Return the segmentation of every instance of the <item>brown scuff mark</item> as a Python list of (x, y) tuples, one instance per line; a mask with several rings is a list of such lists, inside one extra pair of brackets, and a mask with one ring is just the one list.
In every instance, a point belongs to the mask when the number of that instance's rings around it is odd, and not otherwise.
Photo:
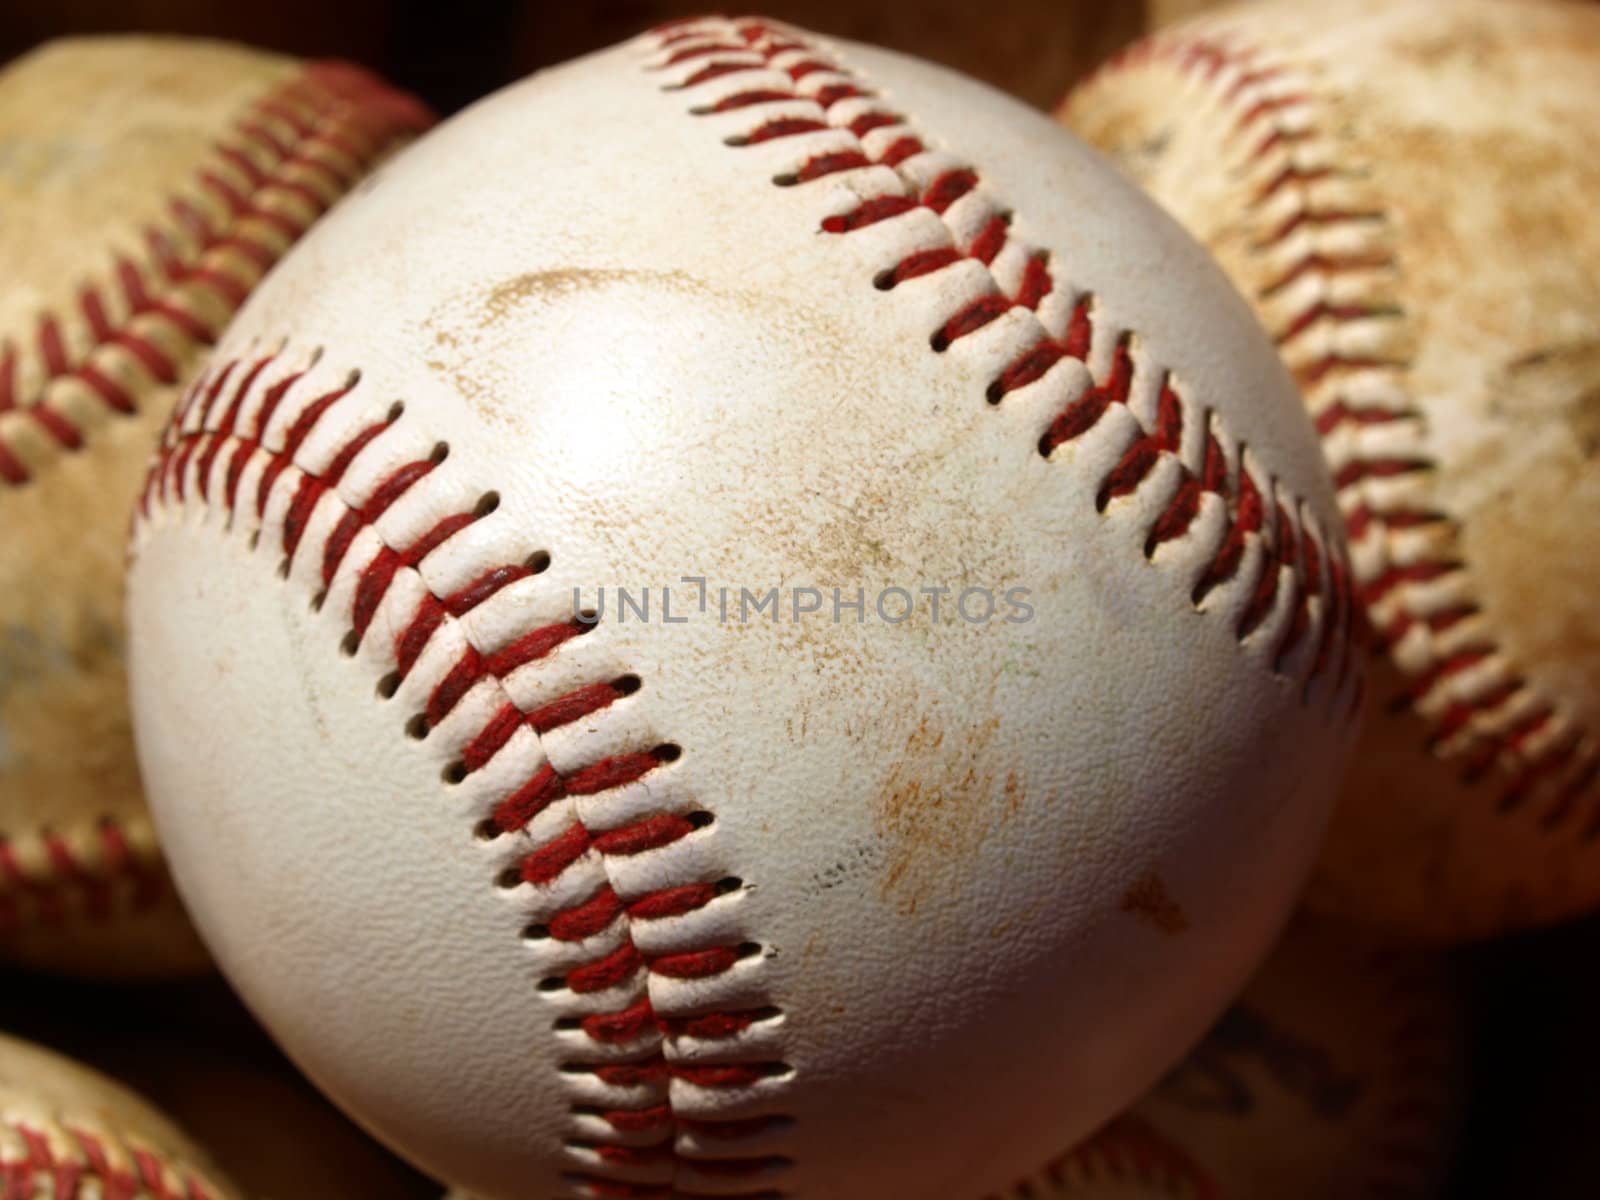
[(1163, 934), (1174, 936), (1189, 930), (1190, 923), (1182, 908), (1173, 897), (1157, 872), (1153, 869), (1147, 871), (1134, 881), (1123, 895), (1120, 906), (1121, 910), (1146, 921)]
[(681, 294), (709, 293), (712, 289), (684, 271), (657, 271), (630, 269), (599, 269), (572, 267), (524, 273), (503, 281), (489, 290), (482, 303), (480, 326), (486, 327), (498, 325), (529, 300), (551, 298), (622, 283), (644, 283), (666, 291)]
[(969, 727), (946, 731), (925, 713), (905, 741), (904, 749), (885, 781), (876, 804), (878, 833), (886, 844), (886, 865), (879, 894), (902, 915), (911, 916), (931, 895), (955, 887), (960, 865), (971, 860), (988, 836), (997, 817), (1004, 822), (1021, 807), (1024, 785), (1013, 771), (998, 787), (996, 777), (983, 769), (985, 754), (1000, 724), (997, 716)]

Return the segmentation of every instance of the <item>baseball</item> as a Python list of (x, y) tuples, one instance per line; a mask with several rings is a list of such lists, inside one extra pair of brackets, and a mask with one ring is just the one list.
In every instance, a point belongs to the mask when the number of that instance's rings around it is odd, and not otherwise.
[(1033, 1182), (1028, 1198), (1055, 1196), (1092, 1200), (1283, 1200), (1348, 1200), (1377, 1196), (1424, 1200), (1441, 1195), (1459, 1130), (1465, 1059), (1465, 1022), (1459, 984), (1446, 960), (1375, 945), (1368, 936), (1302, 916), (1243, 994), (1201, 1044), (1148, 1095), (1086, 1143), (1051, 1163)]
[(1314, 436), (1270, 343), (1203, 251), (1091, 152), (1019, 103), (938, 67), (754, 19), (674, 24), (502, 91), (397, 156), (305, 239), (251, 298), (167, 430), (134, 523), (129, 579), (130, 667), (140, 760), (178, 884), (225, 972), (289, 1052), (337, 1102), (426, 1171), (490, 1200), (674, 1193), (828, 1198), (986, 1195), (1113, 1114), (1194, 1043), (1266, 952), (1310, 863), (1352, 734), (1359, 675), (1337, 511)]
[(24, 965), (97, 975), (158, 974), (197, 968), (206, 961), (167, 881), (139, 784), (126, 695), (121, 585), (128, 512), (148, 465), (151, 444), (201, 356), (256, 281), (291, 242), (383, 152), (424, 120), (416, 107), (353, 67), (305, 63), (214, 42), (112, 36), (50, 43), (0, 70), (0, 259), (7, 267), (0, 305), (0, 717), (0, 957)]
[(1592, 199), (1600, 190), (1600, 11), (1585, 5), (1453, 0), (1449, 3), (1349, 1), (1316, 6), (1282, 2), (1235, 7), (1138, 44), (1063, 102), (1061, 119), (1112, 154), (1217, 255), (1273, 335), (1321, 432), (1350, 537), (1359, 593), (1380, 642), (1372, 719), (1357, 750), (1311, 895), (1319, 907), (1434, 940), (1475, 938), (1574, 915), (1600, 902), (1600, 652), (1591, 633), (1600, 505), (1600, 231)]
[(0, 1168), (9, 1194), (49, 1200), (72, 1200), (76, 1197), (183, 1197), (187, 1200), (235, 1200), (239, 1195), (202, 1152), (179, 1129), (137, 1095), (97, 1072), (32, 1044), (0, 1034)]

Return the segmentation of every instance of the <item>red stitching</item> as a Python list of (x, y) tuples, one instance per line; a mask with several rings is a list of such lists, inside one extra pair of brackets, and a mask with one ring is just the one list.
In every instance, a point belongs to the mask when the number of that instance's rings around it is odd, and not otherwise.
[[(756, 943), (712, 944), (647, 957), (634, 940), (632, 923), (682, 917), (744, 888), (743, 880), (690, 880), (624, 901), (608, 883), (578, 898), (527, 934), (573, 944), (615, 929), (606, 949), (540, 983), (541, 989), (591, 995), (626, 986), (627, 1000), (615, 1011), (585, 1014), (568, 1025), (607, 1047), (605, 1061), (566, 1065), (609, 1086), (653, 1089), (646, 1104), (597, 1114), (620, 1134), (659, 1129), (656, 1143), (589, 1138), (568, 1143), (579, 1165), (571, 1178), (594, 1196), (696, 1196), (679, 1182), (689, 1172), (735, 1179), (745, 1200), (777, 1196), (786, 1158), (738, 1154), (739, 1141), (786, 1118), (691, 1123), (729, 1146), (729, 1154), (680, 1156), (677, 1135), (691, 1125), (674, 1110), (667, 1084), (675, 1079), (702, 1088), (744, 1088), (793, 1075), (780, 1061), (676, 1060), (660, 1041), (682, 1033), (708, 1041), (727, 1040), (782, 1014), (769, 1006), (675, 1017), (657, 1014), (643, 982), (649, 978), (695, 980), (721, 975), (762, 952)], [(379, 545), (364, 564), (345, 563), (356, 544), (369, 545), (377, 516), (430, 476), (436, 458), (399, 465), (363, 499), (344, 495), (346, 479), (395, 421), (354, 423), (320, 475), (299, 463), (312, 433), (362, 394), (354, 379), (338, 392), (300, 400), (298, 374), (269, 383), (260, 363), (248, 364), (248, 378), (224, 401), (240, 364), (218, 364), (212, 379), (194, 384), (173, 419), (139, 507), (146, 521), (154, 506), (183, 501), (186, 488), (234, 513), (252, 462), (260, 467), (250, 509), (259, 519), (273, 503), (285, 505), (280, 552), (320, 555), (322, 587), (343, 570), (353, 577), (350, 645), (360, 645), (404, 572), (414, 588), (420, 559), (479, 518), (476, 509), (446, 516), (413, 547)], [(1208, 417), (1197, 471), (1180, 464), (1186, 485), (1152, 532), (1151, 550), (1186, 530), (1208, 495), (1228, 512), (1227, 549), (1213, 566), (1214, 586), (1234, 577), (1249, 546), (1271, 584), (1252, 582), (1264, 596), (1294, 588), (1288, 631), (1311, 626), (1315, 599), (1327, 648), (1348, 641), (1345, 573), (1337, 554), (1278, 506), (1275, 490), (1229, 462)], [(485, 838), (525, 831), (531, 821), (560, 811), (560, 823), (499, 880), (548, 888), (578, 864), (652, 852), (697, 835), (713, 815), (692, 810), (644, 811), (617, 828), (593, 830), (556, 807), (565, 799), (622, 789), (672, 763), (680, 750), (669, 745), (610, 756), (561, 773), (546, 761), (500, 800), (478, 830)], [(677, 91), (764, 66), (788, 52), (805, 55), (794, 88), (734, 93), (742, 110), (778, 99), (809, 100), (802, 87), (826, 89), (832, 104), (871, 101), (872, 93), (822, 55), (757, 20), (726, 25), (677, 25), (658, 44), (693, 72)], [(527, 713), (502, 699), (474, 734), (445, 778), (462, 780), (496, 761), (528, 726), (535, 735), (618, 703), (639, 683), (630, 679), (589, 679)], [(471, 694), (587, 632), (588, 626), (569, 622), (526, 631), (505, 647), (483, 651), (468, 645), (443, 672), (409, 728), (418, 737), (445, 719)], [(527, 565), (504, 562), (449, 596), (423, 590), (409, 613), (392, 617), (394, 669), (383, 686), (397, 690), (441, 631), (496, 592), (531, 573)], [(922, 206), (943, 214), (982, 187), (975, 168), (945, 170), (915, 196), (884, 196), (822, 221), (822, 230), (843, 236)], [(1127, 404), (1142, 371), (1129, 334), (1117, 330), (1111, 369), (1056, 420), (1043, 452), (1088, 431), (1111, 406)], [(1108, 481), (1107, 504), (1138, 489), (1161, 460), (1176, 460), (1189, 414), (1174, 381), (1162, 379), (1157, 426)], [(1091, 296), (1080, 298), (1063, 337), (1035, 345), (995, 380), (992, 402), (1040, 377), (1066, 356), (1086, 365), (1097, 333)], [(1056, 287), (1046, 254), (1027, 261), (1014, 295), (989, 294), (949, 320), (931, 338), (936, 349), (956, 342), (1014, 307), (1034, 310)], [(908, 259), (878, 285), (892, 287), (970, 257), (986, 265), (1006, 249), (1008, 222), (996, 217), (956, 253)], [(766, 120), (754, 110), (750, 133), (734, 146), (834, 129), (830, 122), (807, 117)], [(865, 165), (865, 147), (837, 160), (814, 159), (784, 186)], [(924, 151), (910, 132), (889, 138), (876, 163), (891, 167)], [(856, 135), (903, 124), (901, 116), (869, 108), (848, 123)], [(667, 1173), (660, 1182), (624, 1182), (612, 1166), (655, 1164)], [(331, 529), (320, 548), (301, 544), (312, 527)], [(617, 1045), (638, 1043), (636, 1055), (617, 1060)], [(271, 421), (280, 406), (293, 404), (288, 422)], [(248, 420), (245, 390), (262, 399)], [(318, 525), (317, 514), (332, 505), (337, 518)], [(1319, 673), (1332, 662), (1331, 648), (1311, 668)]]
[(1065, 1195), (1098, 1181), (1137, 1182), (1178, 1200), (1221, 1200), (1223, 1192), (1215, 1177), (1179, 1145), (1162, 1134), (1154, 1125), (1132, 1114), (1118, 1117), (1081, 1144), (1055, 1158), (1028, 1179), (1021, 1181), (1002, 1197), (992, 1197), (988, 1200), (1035, 1200), (1047, 1186), (1051, 1195)]
[[(58, 926), (72, 919), (86, 919), (103, 924), (123, 913), (145, 911), (171, 897), (157, 859), (136, 853), (122, 824), (106, 817), (92, 825), (92, 853), (81, 855), (61, 832), (45, 829), (33, 834), (36, 850), (19, 854), (16, 839), (0, 836), (0, 936), (12, 935), (31, 925)], [(42, 858), (43, 865), (28, 866)]]
[[(1147, 555), (1186, 532), (1198, 514), (1204, 493), (1220, 496), (1230, 512), (1230, 531), (1195, 597), (1198, 605), (1212, 589), (1233, 579), (1252, 540), (1268, 551), (1252, 599), (1236, 629), (1242, 640), (1268, 620), (1278, 596), (1282, 573), (1293, 582), (1293, 607), (1274, 660), (1281, 665), (1313, 626), (1310, 605), (1324, 594), (1323, 574), (1317, 566), (1327, 552), (1309, 528), (1298, 535), (1306, 553), (1296, 553), (1296, 524), (1279, 508), (1270, 524), (1256, 516), (1261, 490), (1243, 467), (1231, 478), (1219, 446), (1209, 437), (1205, 471), (1199, 477), (1180, 459), (1179, 491), (1149, 532)], [(721, 63), (730, 73), (776, 66), (797, 82), (825, 68), (829, 82), (813, 94), (764, 85), (760, 92), (735, 93), (735, 107), (784, 100), (813, 102), (826, 118), (835, 103), (875, 99), (874, 93), (836, 64), (828, 63), (814, 48), (787, 37), (759, 20), (734, 23), (743, 42), (738, 62)], [(871, 198), (821, 221), (822, 231), (843, 236), (923, 207), (939, 215), (981, 186), (979, 172), (965, 165), (942, 172), (914, 196), (890, 194)], [(987, 391), (992, 404), (1041, 378), (1064, 357), (1087, 363), (1096, 332), (1092, 296), (1079, 297), (1066, 333), (1057, 340), (1044, 335), (1001, 372)], [(1127, 404), (1138, 371), (1128, 333), (1119, 333), (1110, 373), (1062, 411), (1040, 444), (1044, 454), (1087, 433), (1112, 406)], [(1034, 310), (1057, 289), (1046, 253), (1031, 256), (1013, 295), (994, 292), (979, 297), (949, 318), (931, 337), (940, 352), (1016, 308)], [(1171, 381), (1163, 381), (1159, 429), (1132, 448), (1100, 488), (1100, 508), (1137, 490), (1163, 456), (1178, 457), (1185, 413)], [(1002, 251), (1010, 234), (1006, 218), (996, 217), (965, 247), (953, 245), (915, 252), (881, 275), (876, 283), (886, 290), (970, 258), (987, 265)], [(871, 165), (895, 166), (923, 150), (922, 141), (906, 135), (875, 161), (862, 149), (832, 150), (808, 160), (797, 172), (776, 182), (787, 186)], [(750, 135), (728, 139), (735, 146), (833, 128), (827, 120), (792, 115), (758, 124)], [(904, 124), (902, 115), (874, 107), (852, 118), (846, 127), (859, 138), (876, 129)], [(1326, 573), (1340, 591), (1326, 599), (1331, 611), (1324, 620), (1343, 623), (1350, 608), (1342, 570)], [(1323, 638), (1312, 668), (1319, 673), (1332, 661), (1333, 641)], [(1262, 121), (1279, 105), (1257, 105), (1240, 123), (1246, 126)], [(716, 78), (704, 68), (682, 85), (689, 89)], [(805, 55), (803, 62), (785, 67), (778, 59), (794, 51)], [(729, 111), (725, 101), (694, 110), (698, 114)], [(1348, 652), (1339, 654), (1341, 675), (1350, 662)]]
[(124, 1142), (117, 1143), (117, 1157), (132, 1159), (132, 1170), (113, 1165), (112, 1141), (80, 1126), (60, 1125), (57, 1129), (68, 1136), (83, 1161), (56, 1156), (51, 1131), (36, 1127), (25, 1120), (13, 1118), (5, 1124), (25, 1148), (24, 1157), (8, 1156), (0, 1165), (0, 1195), (20, 1197), (44, 1194), (60, 1200), (77, 1200), (96, 1184), (95, 1194), (113, 1200), (220, 1200), (220, 1194), (189, 1166), (167, 1160), (149, 1149)]
[[(432, 474), (438, 456), (397, 466), (359, 503), (345, 500), (338, 485), (402, 415), (353, 426), (319, 474), (296, 463), (315, 431), (360, 395), (358, 376), (332, 391), (299, 401), (304, 375), (292, 372), (269, 383), (269, 361), (217, 363), (210, 377), (195, 382), (176, 411), (139, 503), (140, 518), (192, 494), (234, 515), (242, 502), (259, 520), (279, 495), (287, 497), (278, 549), (291, 561), (298, 554), (318, 555), (322, 587), (330, 586), (361, 532), (375, 531), (374, 520)], [(528, 935), (575, 943), (617, 927), (621, 942), (544, 983), (583, 996), (628, 986), (635, 992), (618, 1011), (585, 1014), (577, 1026), (599, 1045), (641, 1044), (634, 1059), (603, 1065), (568, 1064), (568, 1071), (590, 1071), (618, 1087), (647, 1086), (664, 1096), (669, 1080), (680, 1079), (704, 1088), (743, 1088), (790, 1071), (779, 1062), (668, 1061), (658, 1039), (687, 1032), (702, 1040), (728, 1040), (778, 1010), (708, 1012), (686, 1020), (656, 1015), (643, 981), (648, 978), (703, 979), (731, 970), (752, 947), (717, 944), (648, 958), (635, 946), (629, 923), (683, 916), (744, 885), (739, 881), (690, 881), (624, 902), (608, 884), (565, 907)], [(693, 835), (710, 814), (659, 810), (612, 829), (592, 831), (575, 817), (524, 855), (504, 883), (549, 887), (582, 861), (644, 854)], [(676, 746), (601, 758), (562, 775), (546, 761), (498, 803), (478, 832), (491, 837), (519, 832), (563, 798), (587, 796), (628, 786), (676, 759)], [(584, 682), (528, 713), (506, 700), (467, 742), (450, 777), (458, 781), (489, 766), (525, 726), (539, 734), (608, 707), (639, 686), (632, 678)], [(446, 719), (473, 689), (550, 655), (592, 627), (572, 621), (532, 629), (491, 653), (465, 648), (430, 692), (417, 724), (418, 734)], [(359, 644), (402, 571), (414, 574), (423, 557), (490, 511), (481, 507), (445, 517), (411, 547), (379, 546), (364, 566), (353, 565), (352, 634)], [(524, 563), (494, 567), (451, 595), (423, 594), (393, 642), (397, 687), (441, 628), (535, 570)], [(589, 1168), (579, 1174), (597, 1196), (620, 1184), (600, 1173), (608, 1163), (677, 1162), (678, 1123), (669, 1101), (652, 1101), (649, 1118), (618, 1109), (607, 1118), (620, 1134), (660, 1126), (664, 1139), (652, 1148), (594, 1140), (569, 1142)], [(785, 1160), (734, 1154), (680, 1160), (698, 1172), (734, 1176), (781, 1171)], [(331, 503), (342, 509), (320, 549), (304, 542), (318, 509)], [(733, 1142), (755, 1130), (748, 1122), (695, 1122)], [(252, 496), (238, 494), (251, 462), (260, 466)], [(638, 1195), (693, 1195), (652, 1184)], [(253, 414), (242, 420), (247, 392), (262, 397)], [(286, 404), (296, 414), (284, 424), (273, 419)]]
[[(1470, 785), (1495, 777), (1500, 781), (1498, 808), (1510, 812), (1543, 791), (1547, 800), (1539, 819), (1544, 828), (1556, 830), (1585, 807), (1590, 813), (1576, 834), (1585, 841), (1600, 838), (1600, 748), (1589, 731), (1574, 728), (1541, 746), (1533, 744), (1571, 717), (1548, 700), (1537, 698), (1531, 715), (1511, 719), (1513, 706), (1527, 702), (1534, 685), (1514, 675), (1428, 715), (1437, 687), (1464, 666), (1501, 653), (1498, 643), (1481, 639), (1471, 650), (1440, 651), (1449, 656), (1417, 671), (1397, 706), (1417, 711), (1427, 728), (1425, 743), (1437, 753), (1460, 757), (1462, 781)], [(1259, 135), (1250, 157), (1259, 160), (1272, 150), (1319, 135), (1309, 124), (1294, 128), (1281, 120), (1283, 109), (1315, 105), (1313, 96), (1302, 91), (1244, 106), (1242, 98), (1254, 84), (1289, 73), (1286, 65), (1263, 66), (1261, 50), (1188, 35), (1148, 38), (1120, 54), (1077, 89), (1088, 91), (1102, 75), (1162, 63), (1214, 83), (1227, 70), (1238, 76), (1222, 93), (1224, 101), (1238, 106), (1237, 134)], [(1307, 276), (1330, 278), (1352, 272), (1398, 268), (1388, 243), (1389, 219), (1384, 211), (1320, 207), (1307, 199), (1269, 229), (1254, 248), (1269, 251), (1306, 226), (1360, 221), (1373, 227), (1380, 246), (1302, 255), (1258, 288), (1256, 297), (1264, 302)], [(1347, 532), (1352, 541), (1381, 540), (1424, 524), (1455, 524), (1446, 513), (1403, 504), (1374, 505), (1365, 489), (1370, 482), (1426, 473), (1435, 465), (1426, 456), (1341, 455), (1334, 479), (1348, 510)], [(1424, 617), (1411, 611), (1406, 594), (1410, 588), (1462, 575), (1468, 568), (1460, 561), (1437, 559), (1384, 564), (1360, 583), (1360, 602), (1368, 609), (1392, 600), (1398, 610), (1376, 624), (1383, 645), (1391, 645), (1416, 628), (1438, 635), (1479, 610), (1470, 603)], [(1413, 404), (1366, 407), (1337, 391), (1319, 411), (1315, 424), (1324, 438), (1383, 424), (1409, 422), (1422, 427), (1425, 415)], [(1410, 366), (1405, 360), (1330, 352), (1291, 366), (1297, 382), (1307, 392), (1367, 372), (1404, 373)], [(1319, 299), (1288, 317), (1275, 333), (1281, 347), (1322, 322), (1335, 324), (1381, 316), (1405, 319), (1399, 308), (1339, 304)], [(1332, 167), (1304, 167), (1289, 160), (1252, 194), (1257, 211), (1287, 189), (1311, 184), (1336, 172)]]
[[(115, 258), (107, 280), (81, 288), (75, 312), (42, 314), (31, 347), (37, 378), (24, 396), (21, 377), (29, 344), (7, 341), (0, 349), (0, 480), (11, 487), (26, 484), (33, 476), (4, 419), (12, 413), (41, 425), (58, 449), (75, 452), (84, 446), (83, 432), (49, 396), (53, 386), (70, 379), (90, 389), (113, 413), (132, 414), (138, 398), (99, 357), (113, 347), (121, 350), (142, 374), (159, 383), (174, 383), (181, 369), (169, 346), (175, 336), (184, 356), (212, 342), (222, 321), (243, 302), (251, 287), (228, 263), (229, 256), (246, 261), (257, 275), (267, 269), (290, 243), (397, 138), (424, 127), (430, 119), (422, 108), (358, 69), (337, 64), (314, 64), (255, 102), (197, 176), (195, 186), (219, 199), (230, 223), (219, 229), (187, 197), (175, 196), (168, 205), (173, 231), (184, 231), (196, 246), (187, 256), (174, 249), (173, 232), (152, 228), (144, 233), (151, 260), (145, 272), (124, 257)], [(62, 324), (71, 318), (80, 321), (90, 336), (76, 357), (68, 347)], [(184, 289), (210, 293), (222, 303), (199, 303), (183, 295)], [(291, 198), (293, 216), (274, 197)], [(164, 286), (155, 294), (150, 286), (158, 277)], [(287, 126), (290, 137), (282, 137), (275, 126)], [(315, 185), (296, 176), (315, 174)], [(271, 232), (251, 231), (252, 223)], [(111, 312), (126, 312), (118, 322)]]

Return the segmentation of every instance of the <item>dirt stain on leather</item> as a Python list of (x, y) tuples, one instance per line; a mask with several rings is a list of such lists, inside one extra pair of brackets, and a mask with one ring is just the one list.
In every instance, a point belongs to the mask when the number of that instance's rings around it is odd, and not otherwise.
[(999, 716), (965, 728), (946, 729), (925, 714), (909, 735), (878, 796), (876, 826), (886, 848), (880, 895), (903, 915), (913, 915), (933, 894), (959, 888), (961, 862), (970, 860), (994, 828), (1020, 810), (1024, 792), (1023, 782), (1014, 770), (1000, 778), (984, 766), (989, 747), (999, 727)]
[(706, 284), (685, 272), (626, 269), (602, 269), (571, 267), (521, 274), (496, 284), (485, 295), (477, 314), (478, 324), (482, 327), (496, 326), (529, 301), (551, 300), (580, 291), (598, 289), (622, 283), (644, 284), (655, 289), (685, 295), (703, 294), (713, 291)]
[(1127, 889), (1120, 902), (1120, 909), (1148, 923), (1161, 933), (1171, 936), (1180, 934), (1191, 928), (1186, 913), (1172, 895), (1160, 875), (1152, 869), (1139, 876)]

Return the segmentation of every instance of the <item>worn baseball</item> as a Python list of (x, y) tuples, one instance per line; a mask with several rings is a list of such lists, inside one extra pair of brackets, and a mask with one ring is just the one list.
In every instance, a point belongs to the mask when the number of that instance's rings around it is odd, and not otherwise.
[(1195, 1041), (1264, 953), (1309, 865), (1349, 740), (1358, 682), (1336, 510), (1314, 437), (1271, 346), (1200, 248), (1048, 118), (941, 68), (755, 20), (707, 19), (669, 27), (504, 90), (421, 141), (313, 232), (250, 301), (169, 428), (134, 524), (129, 605), (139, 753), (180, 887), (225, 971), (291, 1054), (338, 1102), (427, 1171), (493, 1200), (677, 1193), (828, 1198), (986, 1194), (1112, 1114)]
[(220, 43), (150, 38), (97, 38), (50, 43), (0, 70), (0, 256), (7, 267), (0, 299), (0, 704), (0, 958), (32, 966), (101, 975), (155, 974), (198, 967), (205, 958), (168, 884), (139, 786), (126, 698), (121, 586), (127, 519), (157, 433), (201, 356), (260, 277), (312, 221), (425, 115), (354, 67), (304, 63)]
[(1051, 1163), (1034, 1179), (1026, 1200), (1057, 1196), (1089, 1200), (1284, 1200), (1430, 1200), (1442, 1194), (1457, 1144), (1466, 1066), (1465, 1023), (1459, 980), (1443, 956), (1375, 944), (1368, 935), (1302, 916), (1241, 996), (1201, 1044), (1149, 1094), (1086, 1143)]
[(1237, 7), (1138, 44), (1065, 101), (1059, 115), (1072, 128), (1109, 151), (1219, 257), (1275, 338), (1321, 432), (1348, 528), (1359, 591), (1381, 646), (1369, 729), (1357, 751), (1311, 896), (1317, 906), (1432, 939), (1467, 939), (1567, 917), (1600, 903), (1600, 626), (1594, 617), (1593, 582), (1600, 569), (1600, 225), (1593, 202), (1600, 183), (1600, 8), (1571, 4), (1336, 0), (1312, 9), (1290, 1)]
[(37, 1200), (78, 1200), (81, 1196), (146, 1200), (181, 1197), (185, 1200), (237, 1200), (241, 1197), (199, 1148), (163, 1114), (116, 1082), (72, 1060), (12, 1037), (0, 1035), (0, 1177), (5, 1180), (6, 1194)]

